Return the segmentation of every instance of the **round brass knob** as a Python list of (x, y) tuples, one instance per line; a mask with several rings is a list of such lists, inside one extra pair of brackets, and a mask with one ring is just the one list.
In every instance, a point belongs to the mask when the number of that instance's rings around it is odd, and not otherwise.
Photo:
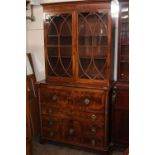
[(96, 115), (94, 113), (92, 116), (91, 114), (91, 118), (94, 122), (96, 119)]
[(96, 133), (96, 129), (97, 128), (93, 127), (91, 128), (91, 132)]
[(75, 130), (72, 128), (69, 129), (69, 134), (72, 135), (73, 134)]
[(121, 73), (121, 77), (124, 77), (124, 73)]
[(84, 99), (84, 101), (85, 105), (89, 105), (90, 104), (90, 100), (88, 98)]
[(56, 101), (58, 97), (56, 96), (58, 95), (53, 95), (52, 98), (53, 101)]
[(92, 145), (96, 145), (94, 144), (96, 143), (94, 139), (92, 139), (91, 142)]

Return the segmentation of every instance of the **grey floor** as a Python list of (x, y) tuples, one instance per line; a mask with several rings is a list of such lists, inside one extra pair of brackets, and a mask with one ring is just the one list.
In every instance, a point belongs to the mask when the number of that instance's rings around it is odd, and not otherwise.
[[(55, 145), (49, 144), (40, 144), (38, 140), (34, 139), (36, 140), (33, 139), (32, 144), (32, 151), (33, 155), (101, 155), (99, 154), (93, 153), (84, 151), (71, 148), (62, 146)], [(113, 154), (111, 155), (122, 155), (122, 152), (117, 151), (115, 151), (111, 153)]]

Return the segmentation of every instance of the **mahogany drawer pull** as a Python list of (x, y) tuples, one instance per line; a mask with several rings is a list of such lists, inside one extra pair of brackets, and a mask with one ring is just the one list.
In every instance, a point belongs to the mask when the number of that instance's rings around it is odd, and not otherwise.
[(85, 105), (89, 105), (90, 103), (90, 99), (86, 98), (84, 100)]
[(57, 95), (53, 95), (52, 97), (52, 101), (56, 101), (58, 98), (58, 96)]
[(72, 128), (69, 129), (69, 134), (71, 135), (76, 131)]
[(93, 114), (91, 116), (92, 121), (95, 121), (96, 120), (96, 116), (97, 115)]
[(93, 138), (91, 141), (92, 146), (93, 145), (94, 146), (96, 142)]
[(94, 127), (92, 127), (91, 130), (92, 133), (96, 133), (96, 128)]

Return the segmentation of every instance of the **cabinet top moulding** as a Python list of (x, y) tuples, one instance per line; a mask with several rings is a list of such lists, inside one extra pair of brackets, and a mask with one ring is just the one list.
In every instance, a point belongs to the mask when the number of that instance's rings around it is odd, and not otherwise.
[[(108, 0), (101, 0), (103, 1), (95, 0), (96, 1), (91, 0), (87, 1), (89, 0), (85, 1), (76, 1), (72, 2), (74, 1), (66, 2), (61, 2), (45, 3), (40, 5), (43, 5), (44, 12), (52, 12), (50, 11), (57, 12), (68, 12), (72, 11), (71, 12), (75, 10), (77, 11), (81, 11), (81, 8), (84, 12), (85, 8), (87, 10), (89, 9), (87, 8), (95, 10), (97, 9), (100, 10), (98, 9), (103, 9), (104, 6), (104, 9), (110, 9), (110, 2), (112, 1)], [(61, 9), (60, 7), (61, 5)], [(85, 4), (87, 5), (84, 5)]]
[(111, 2), (111, 0), (76, 0), (78, 1), (73, 1), (59, 2), (52, 2), (46, 3), (42, 3), (40, 4), (44, 6), (51, 5), (57, 5), (61, 4), (62, 6), (62, 4), (66, 5), (71, 4), (76, 4), (81, 3), (79, 4), (84, 3), (90, 3), (103, 2)]

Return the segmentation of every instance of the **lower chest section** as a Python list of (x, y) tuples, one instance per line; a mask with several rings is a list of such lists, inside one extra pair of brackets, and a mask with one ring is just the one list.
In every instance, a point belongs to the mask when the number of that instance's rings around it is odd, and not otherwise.
[(108, 104), (108, 94), (105, 90), (91, 89), (72, 88), (62, 87), (44, 87), (39, 89), (39, 103), (40, 107), (41, 129), (41, 136), (46, 139), (59, 142), (75, 145), (102, 150), (105, 147), (107, 147), (108, 137), (107, 139), (108, 132), (107, 134)]

